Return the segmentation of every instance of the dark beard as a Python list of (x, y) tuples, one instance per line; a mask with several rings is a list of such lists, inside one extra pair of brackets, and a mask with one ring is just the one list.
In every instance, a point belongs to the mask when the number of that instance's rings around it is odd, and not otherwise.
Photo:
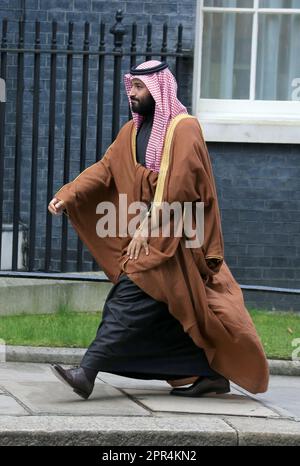
[(149, 96), (140, 101), (132, 101), (132, 111), (141, 115), (145, 116), (153, 113), (154, 111), (155, 105), (155, 101), (152, 96), (153, 95), (149, 95)]

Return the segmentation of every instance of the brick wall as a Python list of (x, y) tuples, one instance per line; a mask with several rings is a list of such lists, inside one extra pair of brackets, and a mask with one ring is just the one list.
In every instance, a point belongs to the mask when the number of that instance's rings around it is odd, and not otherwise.
[[(300, 149), (299, 145), (220, 143), (208, 143), (215, 176), (222, 219), (222, 225), (225, 243), (225, 258), (235, 278), (241, 284), (296, 288), (300, 288)], [(248, 302), (252, 305), (262, 305), (268, 308), (290, 308), (300, 311), (299, 296), (282, 295), (249, 291), (245, 293)]]

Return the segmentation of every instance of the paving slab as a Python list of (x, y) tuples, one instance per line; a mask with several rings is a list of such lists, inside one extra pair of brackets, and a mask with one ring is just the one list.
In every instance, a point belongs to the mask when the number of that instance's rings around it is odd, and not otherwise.
[(281, 419), (242, 418), (232, 417), (230, 418), (225, 418), (229, 425), (233, 427), (238, 433), (238, 444), (244, 446), (244, 445), (267, 446), (300, 446), (300, 423), (293, 420)]
[[(0, 373), (1, 387), (7, 392), (11, 394), (25, 406), (34, 414), (40, 414), (81, 415), (136, 415), (145, 416), (149, 415), (149, 411), (133, 401), (124, 393), (116, 388), (97, 379), (94, 390), (89, 400), (84, 400), (74, 393), (72, 389), (59, 381), (54, 375), (50, 369), (50, 365), (39, 364), (35, 363), (4, 363), (0, 365)], [(9, 410), (5, 412), (9, 414)]]
[(104, 381), (113, 386), (121, 389), (135, 400), (154, 412), (196, 413), (245, 416), (264, 417), (279, 417), (279, 414), (274, 410), (255, 400), (246, 394), (241, 393), (236, 385), (231, 383), (231, 392), (220, 396), (212, 394), (199, 398), (188, 398), (171, 396), (169, 393), (172, 388), (166, 381), (151, 380), (147, 381), (128, 378), (101, 372), (98, 376), (100, 380)]
[(71, 388), (63, 384), (53, 376), (54, 380), (49, 382), (20, 381), (16, 382), (2, 381), (2, 386), (17, 399), (27, 407), (34, 414), (80, 415), (85, 416), (106, 415), (149, 416), (149, 410), (140, 406), (129, 398), (119, 390), (106, 384), (99, 382), (96, 383), (93, 393), (88, 400), (84, 400), (74, 393)]
[(125, 389), (123, 390), (144, 406), (155, 412), (165, 412), (209, 414), (244, 416), (261, 417), (279, 417), (279, 414), (271, 409), (264, 406), (260, 403), (246, 396), (234, 394), (235, 393), (220, 395), (211, 394), (198, 398), (190, 398), (171, 396), (165, 391), (158, 391), (149, 390)]
[(0, 396), (0, 415), (6, 415), (8, 414), (13, 416), (20, 415), (27, 415), (30, 413), (27, 411), (12, 397), (3, 393), (3, 391), (1, 391)]
[(270, 379), (269, 388), (267, 392), (262, 394), (252, 395), (252, 397), (270, 407), (276, 407), (276, 410), (284, 416), (291, 416), (300, 421), (300, 377), (296, 377), (290, 376), (286, 377), (282, 376), (272, 376)]
[(0, 363), (0, 381), (16, 381), (14, 382), (23, 381), (34, 381), (38, 382), (43, 381), (53, 381), (53, 374), (50, 369), (50, 365), (46, 364), (33, 363), (13, 362)]
[(119, 417), (103, 416), (99, 417), (57, 416), (32, 416), (25, 418), (2, 416), (0, 420), (0, 445), (81, 445), (121, 446), (119, 445), (167, 446), (230, 445), (237, 445), (237, 434), (234, 428), (230, 427), (226, 422), (218, 418), (203, 416), (166, 417), (162, 418), (150, 417)]

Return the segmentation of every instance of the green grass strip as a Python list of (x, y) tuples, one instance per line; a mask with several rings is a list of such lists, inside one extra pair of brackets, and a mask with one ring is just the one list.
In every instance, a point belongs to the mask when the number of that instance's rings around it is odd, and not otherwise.
[[(77, 347), (86, 348), (94, 338), (101, 320), (101, 312), (97, 313), (79, 313), (62, 310), (54, 314), (24, 315), (4, 316), (0, 317), (0, 337), (6, 344), (11, 345), (63, 347)], [(296, 347), (292, 344), (295, 339), (300, 338), (300, 314), (288, 312), (274, 312), (259, 310), (250, 310), (251, 315), (268, 357), (274, 359), (292, 359), (292, 353)]]

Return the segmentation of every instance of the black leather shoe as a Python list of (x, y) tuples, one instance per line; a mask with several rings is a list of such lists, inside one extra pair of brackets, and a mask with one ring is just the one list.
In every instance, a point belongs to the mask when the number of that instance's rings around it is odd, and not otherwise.
[(206, 394), (211, 393), (222, 394), (230, 392), (230, 385), (228, 380), (222, 376), (217, 377), (201, 377), (194, 382), (190, 387), (182, 388), (176, 388), (172, 389), (170, 393), (171, 395), (191, 397), (200, 397)]
[(60, 365), (56, 364), (55, 365), (51, 365), (51, 369), (55, 376), (60, 380), (73, 389), (74, 392), (86, 400), (92, 392), (94, 387), (94, 383), (89, 380), (86, 375), (82, 367), (67, 369), (63, 369)]

